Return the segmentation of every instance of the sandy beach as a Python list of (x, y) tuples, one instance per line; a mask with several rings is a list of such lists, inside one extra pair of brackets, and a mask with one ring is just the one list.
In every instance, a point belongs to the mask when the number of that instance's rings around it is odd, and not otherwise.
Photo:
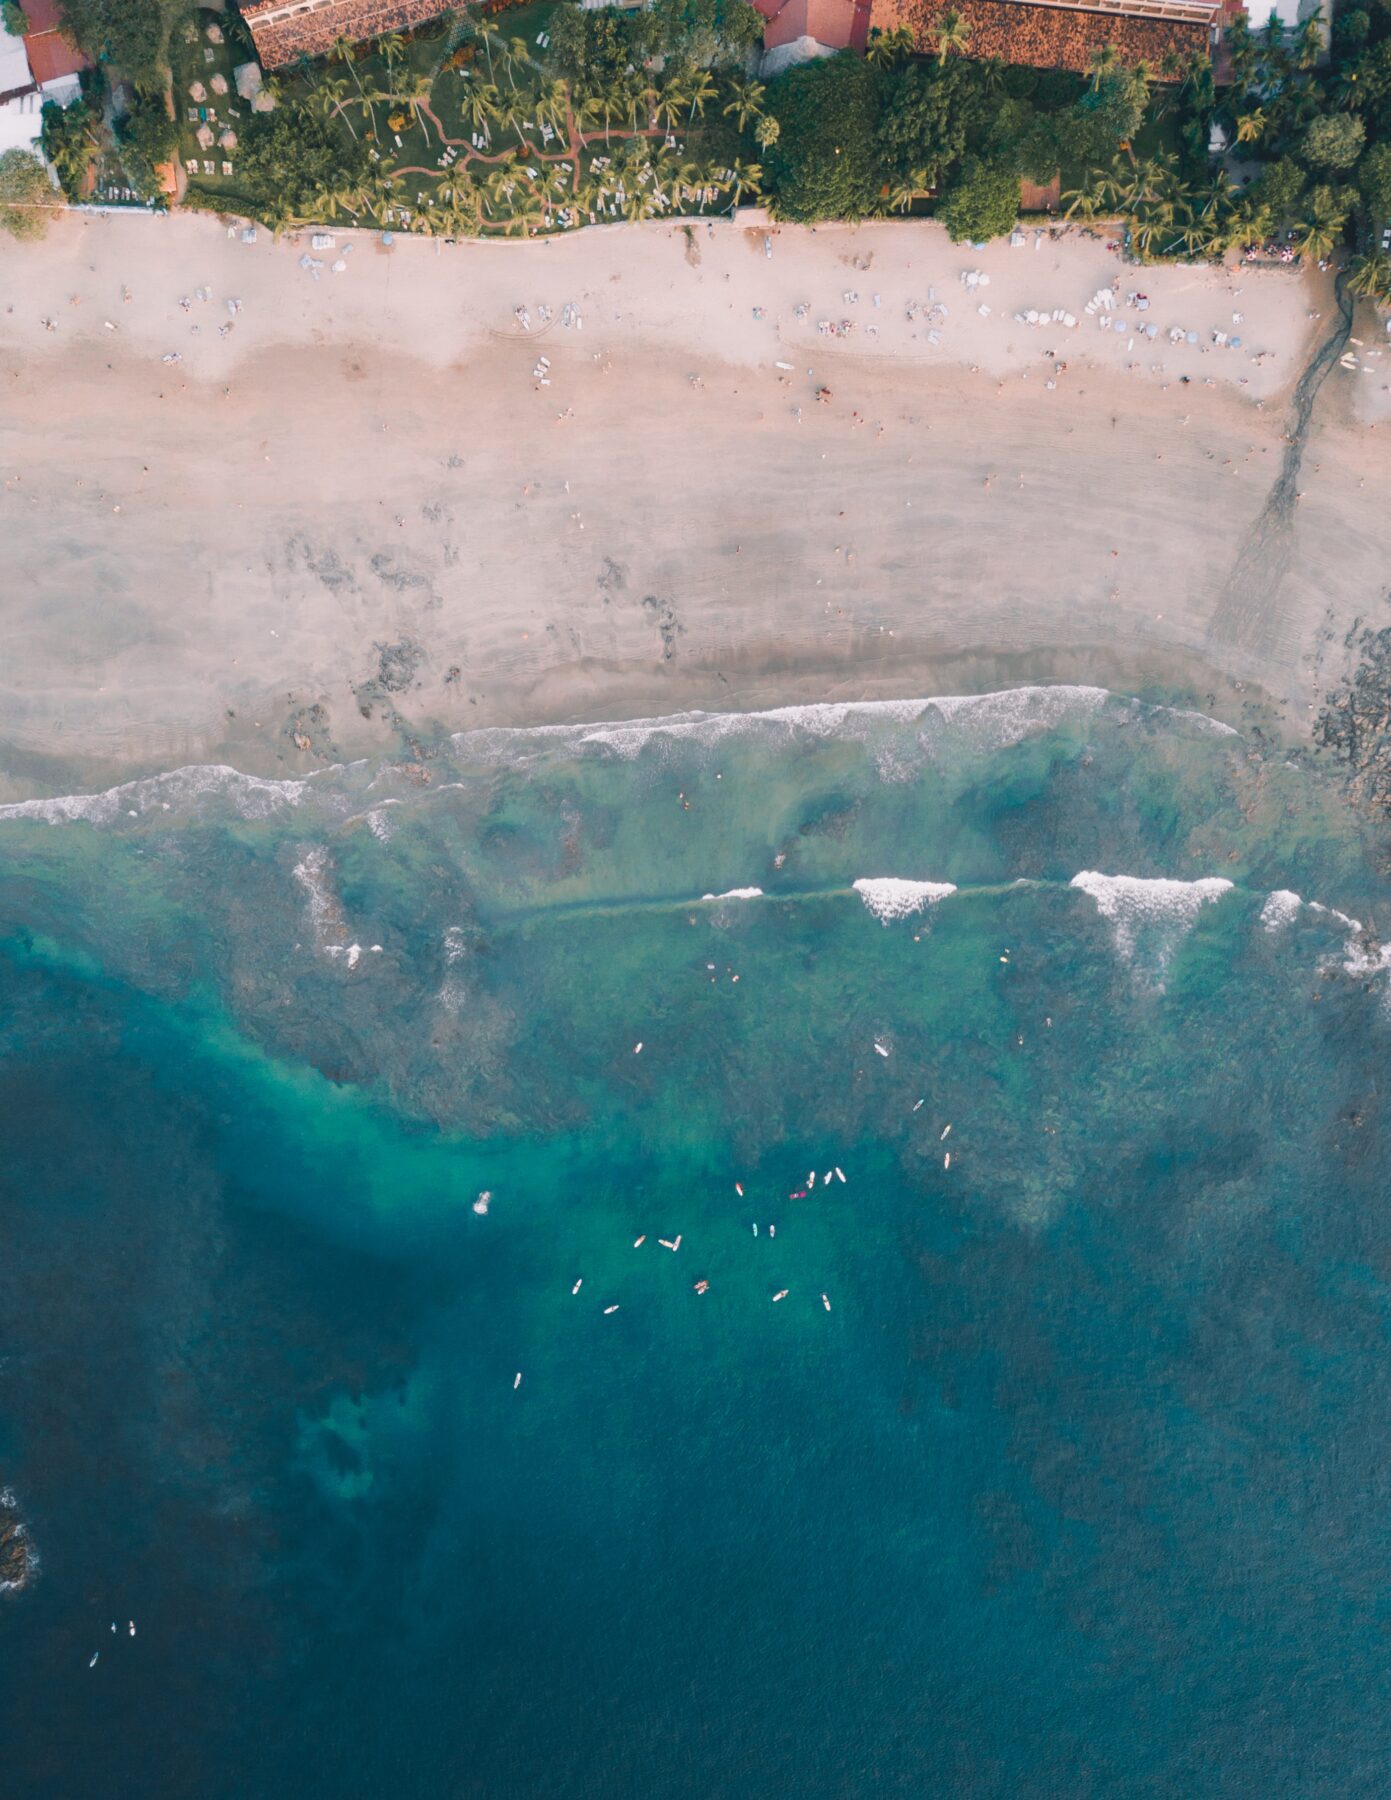
[[(981, 690), (1022, 680), (1083, 679), (1136, 691), (1185, 693), (1230, 719), (1258, 706), (1299, 733), (1325, 687), (1345, 673), (1354, 625), (1388, 623), (1391, 358), (1370, 312), (1356, 316), (1346, 348), (1330, 277), (1289, 270), (1137, 269), (1080, 232), (971, 249), (920, 223), (766, 233), (730, 225), (618, 227), (536, 244), (450, 244), (343, 234), (318, 253), (308, 238), (247, 241), (212, 218), (66, 217), (43, 245), (11, 247), (0, 270), (0, 528), (5, 548), (5, 656), (0, 671), (0, 796), (18, 798), (197, 759), (279, 773), (464, 727)], [(1323, 346), (1327, 371), (1296, 402), (1296, 383)]]

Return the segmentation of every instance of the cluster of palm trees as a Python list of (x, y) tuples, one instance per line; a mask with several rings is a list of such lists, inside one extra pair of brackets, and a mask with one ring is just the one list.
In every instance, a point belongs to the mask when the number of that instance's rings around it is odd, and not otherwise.
[[(687, 65), (655, 71), (630, 66), (603, 84), (588, 87), (549, 75), (522, 37), (504, 38), (495, 19), (474, 15), (458, 21), (431, 71), (411, 67), (406, 38), (393, 33), (373, 45), (376, 78), (365, 84), (358, 69), (360, 50), (345, 38), (334, 45), (330, 61), (349, 75), (320, 71), (306, 101), (322, 118), (339, 118), (356, 138), (360, 124), (377, 153), (371, 178), (314, 192), (315, 217), (390, 219), (438, 235), (530, 234), (603, 219), (640, 219), (733, 206), (762, 192), (761, 164), (737, 154), (722, 165), (689, 157), (679, 140), (712, 108), (764, 152), (778, 139), (778, 121), (766, 110), (763, 84), (741, 75), (717, 79), (707, 67)], [(400, 167), (400, 158), (386, 153), (381, 109), (389, 133), (405, 115), (415, 125), (432, 124), (454, 157), (444, 168)], [(473, 54), (458, 72), (459, 115), (468, 137), (452, 137), (431, 104), (444, 68), (457, 68), (459, 42), (471, 42)], [(283, 215), (271, 223), (308, 223)]]
[[(1063, 196), (1066, 216), (1084, 219), (1119, 218), (1127, 222), (1133, 247), (1144, 258), (1179, 255), (1213, 257), (1270, 240), (1282, 226), (1256, 188), (1244, 194), (1222, 169), (1202, 184), (1184, 180), (1175, 157), (1170, 152), (1138, 157), (1122, 152), (1106, 170), (1094, 170), (1085, 184)], [(1301, 217), (1289, 228), (1288, 240), (1297, 255), (1319, 260), (1333, 255), (1346, 221), (1346, 209), (1334, 189), (1315, 187), (1308, 197)]]

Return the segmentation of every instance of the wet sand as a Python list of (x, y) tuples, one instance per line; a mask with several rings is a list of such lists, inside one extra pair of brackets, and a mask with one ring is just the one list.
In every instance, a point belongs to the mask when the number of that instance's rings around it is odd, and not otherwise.
[[(778, 233), (766, 257), (762, 232), (624, 228), (545, 246), (351, 242), (342, 275), (299, 267), (309, 241), (245, 244), (208, 219), (66, 219), (45, 245), (11, 250), (0, 274), (0, 529), (5, 547), (5, 657), (0, 665), (0, 794), (10, 799), (198, 759), (276, 773), (469, 727), (981, 690), (1023, 680), (1071, 679), (1192, 698), (1233, 720), (1254, 705), (1301, 732), (1323, 686), (1345, 673), (1354, 623), (1386, 624), (1391, 435), (1368, 415), (1381, 381), (1337, 365), (1316, 390), (1303, 449), (1280, 488), (1293, 383), (1339, 321), (1328, 281), (1287, 271), (1132, 270), (1088, 237), (964, 251), (921, 224)], [(1080, 309), (1112, 277), (1129, 321), (1161, 326), (1157, 342), (1102, 330)], [(1057, 306), (1083, 317), (1076, 331), (1015, 325), (1016, 310)], [(1170, 346), (1171, 324), (1198, 331), (1199, 345)], [(967, 269), (989, 272), (989, 289), (961, 286)], [(1244, 339), (1237, 351), (1210, 345), (1217, 329)], [(1124, 308), (1142, 284), (1149, 309)]]

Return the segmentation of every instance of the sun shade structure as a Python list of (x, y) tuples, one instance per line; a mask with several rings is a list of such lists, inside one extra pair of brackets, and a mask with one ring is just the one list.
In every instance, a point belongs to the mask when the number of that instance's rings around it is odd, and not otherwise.
[(450, 10), (443, 0), (243, 0), (241, 11), (251, 31), (261, 63), (268, 68), (282, 67), (302, 57), (325, 56), (340, 38), (358, 41), (421, 25)]

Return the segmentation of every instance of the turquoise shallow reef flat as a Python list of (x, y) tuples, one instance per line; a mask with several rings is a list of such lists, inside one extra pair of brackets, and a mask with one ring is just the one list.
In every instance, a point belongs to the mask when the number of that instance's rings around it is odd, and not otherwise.
[(351, 765), (280, 784), (216, 769), (181, 770), (99, 795), (0, 808), (0, 1480), (24, 1529), (28, 1578), (0, 1598), (2, 1791), (17, 1796), (884, 1796), (1372, 1796), (1386, 1793), (1391, 1618), (1391, 1152), (1385, 1105), (1391, 975), (1373, 927), (1391, 917), (1375, 840), (1302, 760), (1189, 713), (1077, 688), (456, 738), (424, 765)]

